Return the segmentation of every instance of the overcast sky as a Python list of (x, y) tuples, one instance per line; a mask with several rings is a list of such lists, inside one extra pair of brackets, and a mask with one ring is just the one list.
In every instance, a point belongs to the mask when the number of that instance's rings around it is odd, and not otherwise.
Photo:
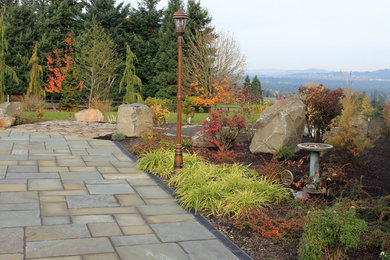
[[(241, 48), (242, 53), (247, 57), (248, 69), (304, 69), (313, 68), (348, 71), (354, 70), (361, 71), (390, 68), (390, 0), (200, 0), (202, 6), (208, 10), (213, 19), (213, 24), (218, 31), (233, 33)], [(126, 2), (137, 8), (137, 0), (125, 0)], [(166, 7), (169, 0), (161, 0), (159, 6)]]

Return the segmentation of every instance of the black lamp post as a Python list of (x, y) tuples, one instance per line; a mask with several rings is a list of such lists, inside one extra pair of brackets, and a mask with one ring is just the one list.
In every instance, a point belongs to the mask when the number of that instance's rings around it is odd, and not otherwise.
[(186, 24), (188, 17), (185, 12), (180, 8), (173, 16), (175, 24), (177, 35), (178, 33), (178, 80), (177, 103), (177, 123), (176, 146), (175, 150), (174, 169), (174, 173), (177, 174), (183, 166), (183, 157), (181, 141), (181, 135), (182, 113), (182, 105), (181, 84), (182, 58), (182, 50), (183, 36), (185, 29)]

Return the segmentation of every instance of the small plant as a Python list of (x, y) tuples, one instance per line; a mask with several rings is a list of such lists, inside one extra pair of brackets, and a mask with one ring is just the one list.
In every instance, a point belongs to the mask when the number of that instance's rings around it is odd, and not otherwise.
[(183, 139), (181, 143), (183, 148), (191, 148), (192, 146), (192, 145), (191, 141), (187, 139)]
[(232, 146), (238, 135), (241, 129), (243, 129), (246, 125), (245, 120), (242, 116), (234, 115), (232, 118), (228, 117), (228, 112), (220, 110), (216, 111), (212, 111), (209, 115), (209, 120), (205, 120), (204, 123), (205, 125), (203, 131), (206, 136), (212, 137), (211, 140), (214, 144), (217, 144), (224, 149), (228, 149)]
[(164, 108), (163, 107), (163, 106), (159, 104), (155, 104), (150, 107), (152, 109), (153, 115), (153, 123), (158, 126), (160, 126), (164, 124), (167, 120), (169, 112), (168, 109)]
[(91, 107), (99, 110), (103, 113), (109, 112), (112, 102), (112, 100), (104, 97), (100, 95), (95, 95), (90, 101)]
[(346, 251), (351, 248), (357, 248), (360, 242), (361, 235), (367, 230), (367, 222), (356, 217), (356, 213), (354, 208), (344, 208), (337, 204), (333, 206), (325, 209), (312, 212), (306, 217), (304, 228), (304, 232), (300, 241), (299, 253), (299, 257), (301, 260), (344, 259)]
[(15, 120), (14, 125), (31, 124), (36, 122), (37, 120), (34, 118), (29, 116), (25, 116), (21, 113), (18, 113), (13, 115), (15, 118)]
[(42, 119), (42, 118), (44, 114), (44, 110), (43, 109), (39, 109), (35, 111), (35, 115), (38, 119)]
[(192, 105), (192, 103), (193, 99), (190, 97), (186, 97), (186, 98), (183, 103), (183, 112), (185, 116), (186, 121), (188, 121), (189, 118), (193, 117), (195, 113), (195, 109)]
[(37, 95), (32, 95), (32, 94), (28, 96), (24, 96), (21, 103), (22, 109), (23, 111), (28, 112), (35, 112), (38, 110), (44, 110), (46, 106), (46, 102), (45, 101), (41, 96)]
[(292, 156), (294, 153), (290, 148), (286, 146), (283, 146), (278, 149), (274, 149), (276, 153), (277, 156), (275, 157), (279, 160), (286, 159)]
[(280, 240), (286, 240), (295, 238), (299, 238), (302, 231), (304, 220), (303, 218), (286, 218), (282, 219), (270, 217), (265, 211), (261, 209), (254, 208), (249, 210), (245, 208), (240, 215), (234, 217), (235, 224), (242, 227), (248, 227), (255, 232), (257, 232), (264, 237)]
[(126, 137), (123, 133), (119, 132), (116, 132), (112, 134), (112, 140), (124, 140)]
[(117, 121), (117, 115), (115, 114), (106, 114), (105, 117), (105, 121), (109, 123), (116, 123)]

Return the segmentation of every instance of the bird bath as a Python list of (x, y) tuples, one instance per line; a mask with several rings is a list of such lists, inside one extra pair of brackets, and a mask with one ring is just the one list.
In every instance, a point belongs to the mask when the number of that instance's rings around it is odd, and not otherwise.
[[(297, 145), (300, 150), (303, 150), (310, 151), (310, 175), (313, 179), (314, 183), (318, 182), (320, 174), (319, 167), (319, 160), (320, 152), (324, 152), (333, 149), (333, 146), (329, 144), (319, 143), (301, 143)], [(312, 190), (313, 186), (314, 185), (309, 185), (312, 187), (307, 187)]]

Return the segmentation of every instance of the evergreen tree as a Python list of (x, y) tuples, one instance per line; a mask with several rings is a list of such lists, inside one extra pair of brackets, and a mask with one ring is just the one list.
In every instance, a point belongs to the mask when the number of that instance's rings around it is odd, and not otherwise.
[(251, 88), (251, 82), (249, 76), (250, 75), (246, 75), (246, 78), (245, 76), (243, 87), (244, 89), (249, 91)]
[(84, 28), (86, 29), (90, 28), (93, 24), (98, 24), (104, 29), (105, 33), (109, 35), (111, 39), (116, 45), (116, 49), (118, 53), (122, 54), (121, 57), (125, 57), (126, 51), (126, 40), (130, 23), (126, 18), (128, 18), (130, 5), (126, 5), (122, 2), (115, 6), (115, 0), (89, 0), (85, 8), (86, 12), (83, 16), (84, 24)]
[(40, 45), (45, 57), (54, 49), (64, 49), (66, 45), (63, 40), (66, 36), (68, 32), (72, 32), (76, 35), (78, 35), (82, 28), (81, 15), (84, 4), (75, 0), (50, 0), (46, 6), (44, 1), (41, 6), (42, 10), (39, 10), (38, 25), (41, 31), (41, 41)]
[(251, 83), (251, 87), (252, 93), (253, 91), (255, 95), (260, 95), (262, 100), (262, 90), (261, 83), (257, 76), (257, 74), (253, 79)]
[(31, 65), (30, 80), (26, 94), (28, 96), (31, 94), (39, 96), (45, 96), (45, 92), (42, 88), (41, 86), (42, 80), (42, 72), (43, 72), (42, 68), (43, 67), (38, 64), (38, 57), (37, 52), (38, 46), (39, 45), (35, 44), (32, 57), (30, 59), (28, 64)]
[(132, 8), (129, 19), (131, 22), (131, 28), (132, 34), (129, 40), (133, 51), (138, 60), (138, 65), (136, 69), (136, 73), (142, 81), (142, 95), (145, 99), (149, 96), (153, 96), (156, 92), (153, 87), (152, 81), (156, 74), (154, 57), (155, 57), (158, 49), (158, 45), (157, 43), (159, 34), (161, 15), (162, 17), (162, 11), (157, 9), (157, 5), (160, 0), (143, 0), (138, 3), (138, 9)]
[[(12, 46), (6, 54), (7, 64), (14, 69), (19, 80), (19, 84), (9, 78), (6, 79), (6, 88), (5, 90), (7, 94), (22, 94), (26, 93), (27, 88), (29, 81), (29, 72), (31, 67), (28, 64), (29, 60), (32, 55), (35, 44), (40, 39), (36, 24), (37, 20), (37, 16), (34, 12), (34, 9), (30, 6), (22, 5), (20, 6), (15, 6), (8, 8), (4, 18), (7, 30), (7, 37), (8, 45)], [(42, 64), (44, 58), (38, 57), (40, 62), (37, 62)]]
[(200, 6), (200, 1), (192, 0), (188, 0), (187, 7), (187, 13), (189, 18), (187, 27), (186, 28), (186, 33), (191, 34), (189, 35), (194, 35), (198, 32), (211, 32), (215, 29), (214, 28), (210, 26), (212, 19), (208, 12), (208, 10)]
[(181, 0), (169, 0), (167, 9), (164, 12), (160, 32), (159, 30), (158, 51), (155, 58), (155, 68), (156, 76), (153, 81), (152, 93), (147, 93), (153, 96), (164, 98), (174, 98), (177, 91), (177, 66), (178, 54), (177, 35), (173, 18), (173, 14), (180, 9), (182, 2)]
[(140, 96), (139, 92), (141, 92), (134, 88), (138, 86), (140, 91), (142, 84), (140, 79), (135, 73), (135, 68), (134, 64), (137, 60), (136, 56), (135, 56), (131, 50), (129, 45), (127, 45), (126, 65), (120, 84), (120, 91), (123, 85), (127, 86), (126, 87), (126, 93), (123, 99), (124, 102), (129, 103), (134, 103), (138, 100)]
[[(61, 98), (59, 105), (60, 109), (64, 110), (71, 111), (77, 106), (77, 102), (79, 98), (80, 94), (81, 88), (79, 77), (74, 63), (73, 63), (68, 67), (66, 76), (64, 81), (62, 85)], [(79, 89), (78, 91), (76, 90)]]
[(0, 21), (0, 35), (1, 33), (0, 40), (0, 103), (4, 102), (5, 98), (5, 76), (9, 76), (10, 77), (18, 83), (18, 79), (16, 74), (14, 70), (9, 66), (6, 64), (5, 59), (5, 55), (8, 49), (8, 45), (7, 41), (5, 37), (5, 33), (4, 14), (1, 14)]

